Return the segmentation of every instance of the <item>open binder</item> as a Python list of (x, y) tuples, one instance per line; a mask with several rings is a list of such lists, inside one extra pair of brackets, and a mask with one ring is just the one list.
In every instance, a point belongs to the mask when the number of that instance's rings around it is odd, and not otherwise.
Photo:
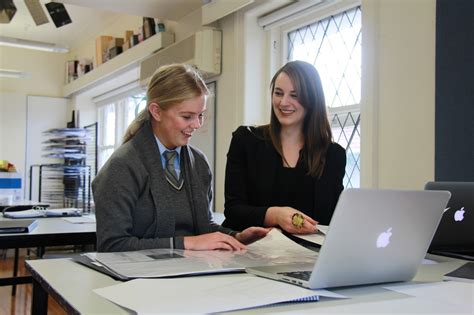
[(82, 215), (82, 210), (78, 208), (70, 208), (52, 209), (48, 209), (40, 207), (35, 207), (30, 209), (17, 211), (5, 211), (8, 209), (3, 209), (3, 216), (7, 218), (17, 219), (18, 218), (31, 218), (52, 217), (72, 217), (72, 216), (76, 217)]

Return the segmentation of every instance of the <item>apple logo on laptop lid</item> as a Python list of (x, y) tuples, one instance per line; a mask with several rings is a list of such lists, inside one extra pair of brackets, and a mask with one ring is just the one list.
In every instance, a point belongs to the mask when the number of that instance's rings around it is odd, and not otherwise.
[(387, 229), (387, 231), (380, 233), (377, 239), (376, 244), (377, 248), (384, 248), (389, 245), (390, 241), (390, 237), (392, 236), (392, 231), (391, 233), (392, 227), (391, 227)]
[(463, 221), (464, 217), (464, 213), (465, 213), (464, 207), (462, 207), (462, 208), (456, 211), (455, 210), (454, 216), (454, 220), (457, 222)]

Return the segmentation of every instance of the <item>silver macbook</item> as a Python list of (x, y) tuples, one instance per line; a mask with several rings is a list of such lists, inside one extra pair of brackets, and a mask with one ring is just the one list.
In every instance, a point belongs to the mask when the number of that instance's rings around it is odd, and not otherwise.
[(306, 265), (288, 265), (253, 267), (245, 269), (249, 273), (314, 289), (386, 282), (407, 281), (413, 278), (426, 253), (450, 196), (449, 191), (376, 190), (372, 189), (346, 189), (341, 194), (329, 227), (324, 243), (314, 264)]
[(436, 254), (456, 257), (464, 259), (474, 260), (474, 182), (428, 182), (424, 188), (428, 190), (445, 190), (451, 192), (451, 197), (447, 205), (447, 208), (443, 216), (429, 248), (429, 252)]

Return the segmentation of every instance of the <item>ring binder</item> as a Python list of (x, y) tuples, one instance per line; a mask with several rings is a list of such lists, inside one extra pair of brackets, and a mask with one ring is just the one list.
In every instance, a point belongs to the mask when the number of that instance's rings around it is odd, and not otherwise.
[(82, 210), (78, 208), (70, 208), (52, 209), (48, 209), (44, 207), (34, 207), (28, 210), (16, 211), (7, 211), (3, 210), (3, 216), (7, 218), (17, 219), (18, 218), (31, 218), (52, 217), (61, 217), (82, 216)]

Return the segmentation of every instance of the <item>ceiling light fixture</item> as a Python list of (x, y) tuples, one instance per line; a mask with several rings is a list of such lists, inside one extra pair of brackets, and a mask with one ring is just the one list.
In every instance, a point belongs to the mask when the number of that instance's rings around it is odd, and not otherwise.
[(29, 73), (21, 71), (4, 69), (0, 69), (0, 77), (13, 78), (24, 78), (29, 77)]
[(69, 53), (69, 48), (62, 46), (54, 45), (56, 44), (42, 42), (15, 38), (0, 36), (0, 45), (12, 46), (13, 47), (32, 49), (46, 51), (50, 52), (65, 53)]

